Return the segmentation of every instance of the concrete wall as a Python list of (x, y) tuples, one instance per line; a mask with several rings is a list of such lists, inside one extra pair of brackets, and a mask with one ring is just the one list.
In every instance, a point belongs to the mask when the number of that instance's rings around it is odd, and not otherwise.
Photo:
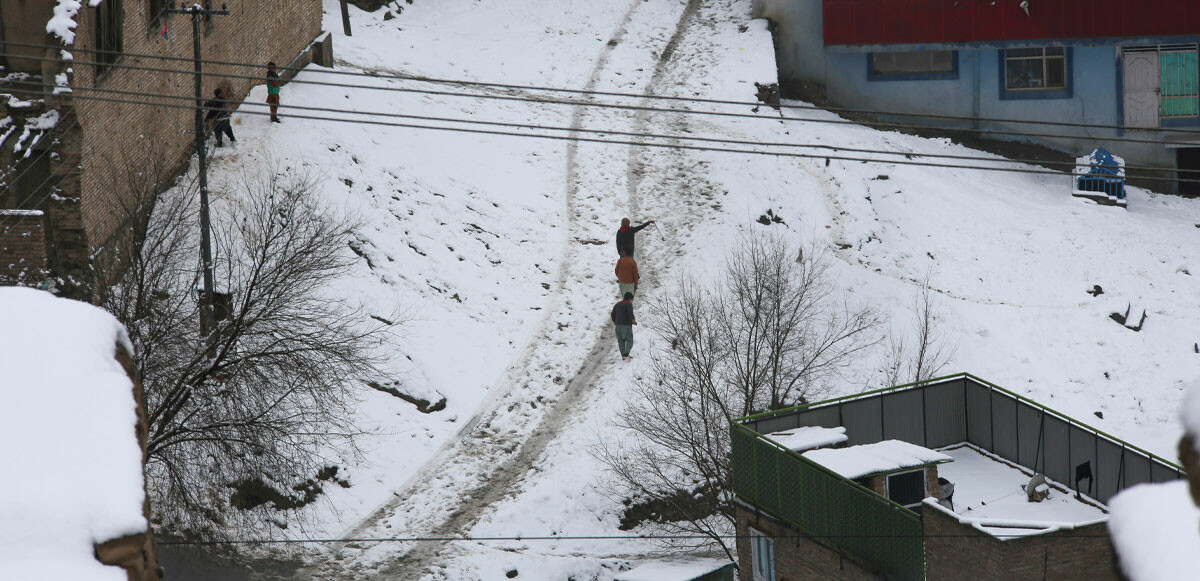
[[(867, 54), (872, 50), (914, 50), (921, 47), (824, 47), (822, 0), (754, 0), (753, 16), (772, 20), (778, 72), (784, 97), (805, 99), (820, 104), (865, 110), (1038, 121), (1059, 121), (1103, 125), (1123, 125), (1120, 50), (1116, 44), (1090, 46), (1082, 40), (1072, 47), (1072, 97), (1064, 99), (1001, 99), (1000, 47), (958, 46), (958, 79), (869, 81)], [(992, 133), (983, 136), (997, 139), (1041, 144), (1077, 156), (1102, 146), (1125, 158), (1128, 164), (1175, 168), (1176, 152), (1160, 144), (1114, 143), (1106, 140), (1120, 136), (1138, 139), (1154, 139), (1153, 134), (1118, 130), (1023, 125), (1018, 123), (937, 120), (896, 117), (890, 120), (949, 128), (1017, 131), (1052, 135), (1048, 137), (1029, 137)], [(1171, 190), (1169, 183), (1155, 182), (1156, 189)]]
[[(193, 110), (187, 109), (74, 99), (82, 134), (80, 189), (82, 220), (88, 242), (93, 246), (102, 245), (121, 228), (124, 216), (119, 190), (108, 185), (115, 166), (158, 160), (173, 167), (192, 153)], [(203, 59), (261, 64), (272, 60), (282, 65), (291, 62), (321, 32), (322, 4), (312, 0), (293, 2), (264, 2), (260, 0), (222, 0), (230, 15), (211, 17), (211, 22), (201, 24)], [(86, 88), (148, 92), (189, 97), (193, 96), (192, 62), (126, 56), (117, 63), (176, 70), (183, 74), (113, 68), (97, 77), (96, 67), (76, 62), (73, 83), (78, 95), (114, 96), (102, 93), (89, 93)], [(123, 52), (191, 58), (193, 41), (190, 15), (170, 15), (167, 20), (168, 39), (162, 38), (162, 21), (151, 22), (147, 0), (123, 0)], [(210, 99), (218, 82), (231, 81), (235, 95), (242, 96), (266, 74), (263, 68), (208, 65), (203, 86), (204, 97)], [(95, 9), (86, 8), (79, 13), (77, 47), (95, 48), (94, 27)], [(193, 101), (157, 98), (154, 100), (192, 107)], [(222, 74), (246, 75), (257, 79), (219, 79)], [(77, 49), (76, 61), (92, 60), (89, 53)], [(266, 117), (252, 116), (245, 123), (266, 123)]]

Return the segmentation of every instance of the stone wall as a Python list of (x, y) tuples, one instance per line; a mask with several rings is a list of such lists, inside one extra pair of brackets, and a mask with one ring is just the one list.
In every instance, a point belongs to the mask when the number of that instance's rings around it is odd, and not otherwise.
[(931, 579), (964, 580), (1048, 579), (1099, 581), (1116, 581), (1121, 579), (1104, 522), (1083, 527), (1038, 535), (1002, 540), (958, 521), (956, 517), (926, 505), (923, 515), (925, 538), (926, 578)]
[[(144, 532), (106, 541), (95, 546), (96, 558), (106, 564), (120, 567), (125, 569), (128, 581), (158, 581), (161, 577), (154, 547), (152, 530), (148, 529)], [(132, 380), (138, 420), (135, 428), (138, 442), (142, 450), (143, 467), (145, 463), (148, 436), (148, 428), (144, 392), (130, 353), (118, 344), (115, 350), (115, 357)], [(147, 493), (143, 506), (143, 511), (148, 523), (150, 523), (149, 497)]]
[(0, 210), (0, 284), (21, 283), (29, 284), (39, 282), (43, 278), (46, 265), (46, 248), (43, 224), (44, 214), (39, 211), (13, 210)]
[[(121, 192), (108, 184), (115, 170), (134, 164), (177, 166), (192, 154), (194, 115), (192, 60), (193, 37), (191, 15), (170, 15), (153, 18), (148, 0), (120, 0), (124, 17), (122, 34), (124, 55), (116, 64), (178, 71), (172, 73), (113, 67), (106, 70), (87, 63), (95, 60), (85, 49), (95, 49), (94, 24), (96, 9), (87, 7), (79, 12), (73, 84), (76, 96), (130, 99), (150, 99), (162, 104), (146, 105), (73, 99), (82, 133), (80, 192), (82, 223), (89, 245), (102, 246), (123, 227)], [(203, 60), (263, 64), (271, 60), (283, 65), (293, 61), (321, 31), (322, 5), (317, 1), (267, 2), (260, 0), (227, 0), (206, 3), (215, 7), (224, 4), (230, 14), (211, 16), (200, 23)], [(266, 74), (263, 68), (206, 64), (203, 86), (204, 99), (210, 98), (219, 81), (229, 81), (239, 99)], [(162, 94), (168, 97), (139, 97), (114, 93), (92, 92), (89, 88), (113, 91), (132, 91)], [(178, 61), (135, 56), (135, 53), (185, 59)], [(266, 123), (266, 117), (248, 116), (245, 123)], [(223, 78), (219, 75), (243, 75), (254, 79)], [(168, 38), (162, 36), (164, 22)], [(277, 130), (287, 132), (287, 124)]]
[(750, 507), (737, 502), (736, 509), (737, 551), (739, 566), (738, 581), (753, 581), (750, 529), (754, 529), (768, 537), (774, 538), (774, 557), (775, 581), (798, 581), (815, 579), (845, 581), (882, 580), (883, 576), (872, 571), (845, 555), (790, 526)]

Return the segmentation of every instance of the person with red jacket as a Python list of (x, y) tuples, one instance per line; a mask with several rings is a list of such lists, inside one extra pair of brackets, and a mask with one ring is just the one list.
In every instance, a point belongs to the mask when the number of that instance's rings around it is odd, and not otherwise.
[(633, 337), (632, 326), (637, 324), (632, 305), (633, 293), (625, 293), (622, 300), (613, 307), (611, 314), (611, 319), (614, 323), (618, 346), (622, 357), (626, 362), (632, 359), (630, 353), (633, 343)]
[(634, 253), (635, 241), (635, 234), (650, 224), (654, 224), (655, 220), (649, 220), (636, 227), (631, 227), (631, 223), (629, 218), (623, 218), (620, 227), (616, 236), (616, 244), (619, 255), (632, 257)]

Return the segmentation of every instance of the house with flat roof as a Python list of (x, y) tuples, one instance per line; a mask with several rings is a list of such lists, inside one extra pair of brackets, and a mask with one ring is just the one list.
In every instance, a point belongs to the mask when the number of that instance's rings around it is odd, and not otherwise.
[(1185, 477), (1181, 467), (1042, 405), (966, 373), (920, 383), (894, 387), (735, 420), (731, 426), (731, 459), (741, 581), (773, 581), (787, 579), (957, 579), (1069, 578), (1120, 579), (1107, 530), (1108, 499), (1135, 484), (1171, 482)]
[[(754, 16), (771, 20), (783, 94), (837, 107), (903, 115), (895, 121), (977, 132), (988, 138), (1036, 143), (1078, 156), (1103, 146), (1134, 164), (1168, 169), (1154, 176), (1177, 182), (1155, 182), (1156, 190), (1173, 185), (1179, 193), (1200, 193), (1200, 183), (1181, 181), (1170, 170), (1200, 170), (1200, 86), (1197, 49), (1200, 38), (1200, 3), (1168, 0), (754, 0)], [(1060, 125), (1033, 125), (1024, 122), (1056, 123)]]

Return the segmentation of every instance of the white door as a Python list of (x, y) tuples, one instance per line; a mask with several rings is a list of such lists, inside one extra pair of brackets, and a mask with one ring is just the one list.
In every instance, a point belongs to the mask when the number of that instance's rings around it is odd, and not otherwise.
[(1160, 84), (1159, 53), (1155, 51), (1124, 52), (1124, 110), (1126, 127), (1136, 127), (1155, 128), (1159, 127), (1159, 96)]

